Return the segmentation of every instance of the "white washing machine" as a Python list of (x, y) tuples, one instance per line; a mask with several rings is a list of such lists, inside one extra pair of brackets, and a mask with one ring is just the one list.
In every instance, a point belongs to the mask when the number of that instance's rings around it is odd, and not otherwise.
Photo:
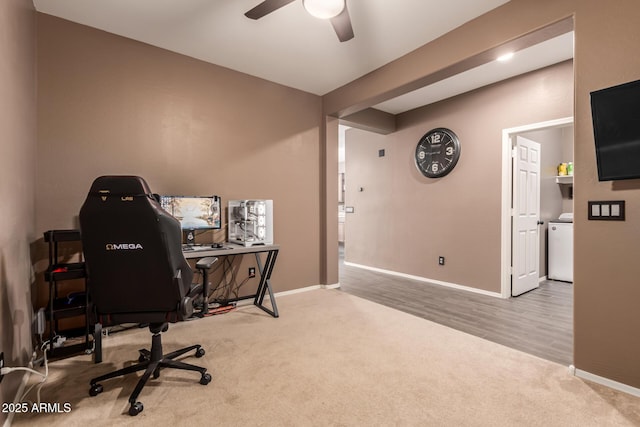
[(549, 222), (548, 231), (548, 271), (547, 278), (553, 280), (573, 282), (573, 213), (562, 213), (558, 219)]

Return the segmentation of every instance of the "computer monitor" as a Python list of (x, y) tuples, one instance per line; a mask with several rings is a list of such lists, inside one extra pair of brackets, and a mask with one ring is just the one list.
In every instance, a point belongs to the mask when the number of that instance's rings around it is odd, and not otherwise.
[(221, 228), (221, 199), (217, 196), (160, 196), (160, 202), (162, 207), (180, 222), (182, 230), (186, 232), (187, 237), (186, 239), (187, 243), (194, 243), (194, 238), (195, 230), (212, 230)]

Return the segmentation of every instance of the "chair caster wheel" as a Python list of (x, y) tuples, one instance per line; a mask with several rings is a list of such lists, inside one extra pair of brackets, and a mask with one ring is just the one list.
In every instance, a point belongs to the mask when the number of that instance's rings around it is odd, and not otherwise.
[(103, 386), (100, 384), (95, 384), (90, 387), (89, 394), (91, 396), (95, 396), (99, 394), (103, 391)]
[(211, 382), (212, 378), (210, 374), (208, 373), (204, 373), (206, 374), (203, 374), (200, 380), (200, 384), (205, 385), (209, 384)]
[(198, 358), (200, 358), (204, 356), (205, 354), (205, 350), (201, 347), (197, 349), (195, 355)]
[(136, 402), (130, 406), (129, 411), (128, 411), (130, 416), (135, 416), (144, 410), (143, 405), (141, 402)]
[(145, 349), (141, 349), (140, 351), (139, 349), (139, 355), (138, 362), (141, 363), (148, 361), (151, 359), (151, 355), (150, 351)]

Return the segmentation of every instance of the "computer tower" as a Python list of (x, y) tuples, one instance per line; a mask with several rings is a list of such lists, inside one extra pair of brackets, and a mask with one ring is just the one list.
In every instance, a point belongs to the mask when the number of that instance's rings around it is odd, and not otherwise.
[(247, 247), (260, 244), (265, 245), (273, 244), (273, 200), (230, 200), (228, 203), (228, 242), (241, 244)]

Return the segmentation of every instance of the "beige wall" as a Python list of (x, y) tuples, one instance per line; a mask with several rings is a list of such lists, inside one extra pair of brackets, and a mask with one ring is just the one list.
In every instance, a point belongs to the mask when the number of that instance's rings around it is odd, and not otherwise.
[[(640, 299), (640, 265), (637, 261), (640, 221), (636, 215), (640, 208), (640, 185), (637, 180), (622, 182), (598, 182), (597, 178), (589, 96), (591, 91), (640, 78), (640, 56), (632, 54), (640, 43), (640, 27), (638, 23), (640, 4), (635, 0), (619, 0), (614, 3), (595, 0), (512, 0), (504, 5), (470, 22), (405, 56), (323, 97), (323, 105), (327, 114), (338, 114), (372, 106), (392, 93), (399, 93), (413, 84), (476, 55), (489, 51), (568, 17), (574, 16), (575, 40), (574, 70), (575, 74), (575, 174), (574, 225), (575, 239), (574, 356), (575, 366), (579, 369), (636, 387), (640, 387), (640, 342), (637, 338), (640, 322), (637, 304)], [(615, 200), (627, 200), (627, 220), (623, 222), (596, 222), (587, 220), (587, 201), (592, 200)]]
[[(383, 136), (356, 129), (347, 130), (346, 147), (346, 204), (355, 207), (355, 213), (346, 215), (345, 260), (356, 263), (492, 292), (500, 294), (502, 142), (502, 129), (573, 116), (573, 71), (571, 60), (560, 64), (399, 115), (396, 132)], [(461, 142), (461, 156), (455, 169), (443, 179), (427, 179), (417, 170), (413, 158), (417, 142), (427, 131), (437, 127), (446, 127), (455, 131)], [(438, 256), (445, 256), (445, 266), (438, 266)], [(385, 148), (385, 157), (378, 157), (378, 150)]]
[[(101, 174), (132, 174), (144, 176), (154, 192), (162, 194), (218, 194), (225, 203), (230, 199), (261, 198), (274, 200), (274, 221), (275, 239), (282, 247), (272, 279), (275, 292), (320, 284), (320, 161), (321, 99), (316, 96), (47, 15), (38, 14), (38, 128), (37, 233), (48, 229), (77, 227), (77, 214), (93, 179)], [(225, 231), (216, 234), (216, 240), (225, 241)]]
[[(0, 195), (2, 202), (0, 213), (0, 350), (4, 352), (5, 364), (10, 366), (25, 365), (31, 354), (31, 321), (32, 317), (31, 300), (31, 270), (30, 243), (35, 237), (34, 191), (36, 159), (36, 126), (35, 45), (36, 24), (34, 7), (24, 0), (5, 0), (0, 3), (0, 138), (2, 150), (0, 157)], [(17, 373), (4, 378), (0, 390), (0, 402), (12, 402), (21, 378)], [(0, 424), (7, 417), (3, 411), (0, 415)]]

